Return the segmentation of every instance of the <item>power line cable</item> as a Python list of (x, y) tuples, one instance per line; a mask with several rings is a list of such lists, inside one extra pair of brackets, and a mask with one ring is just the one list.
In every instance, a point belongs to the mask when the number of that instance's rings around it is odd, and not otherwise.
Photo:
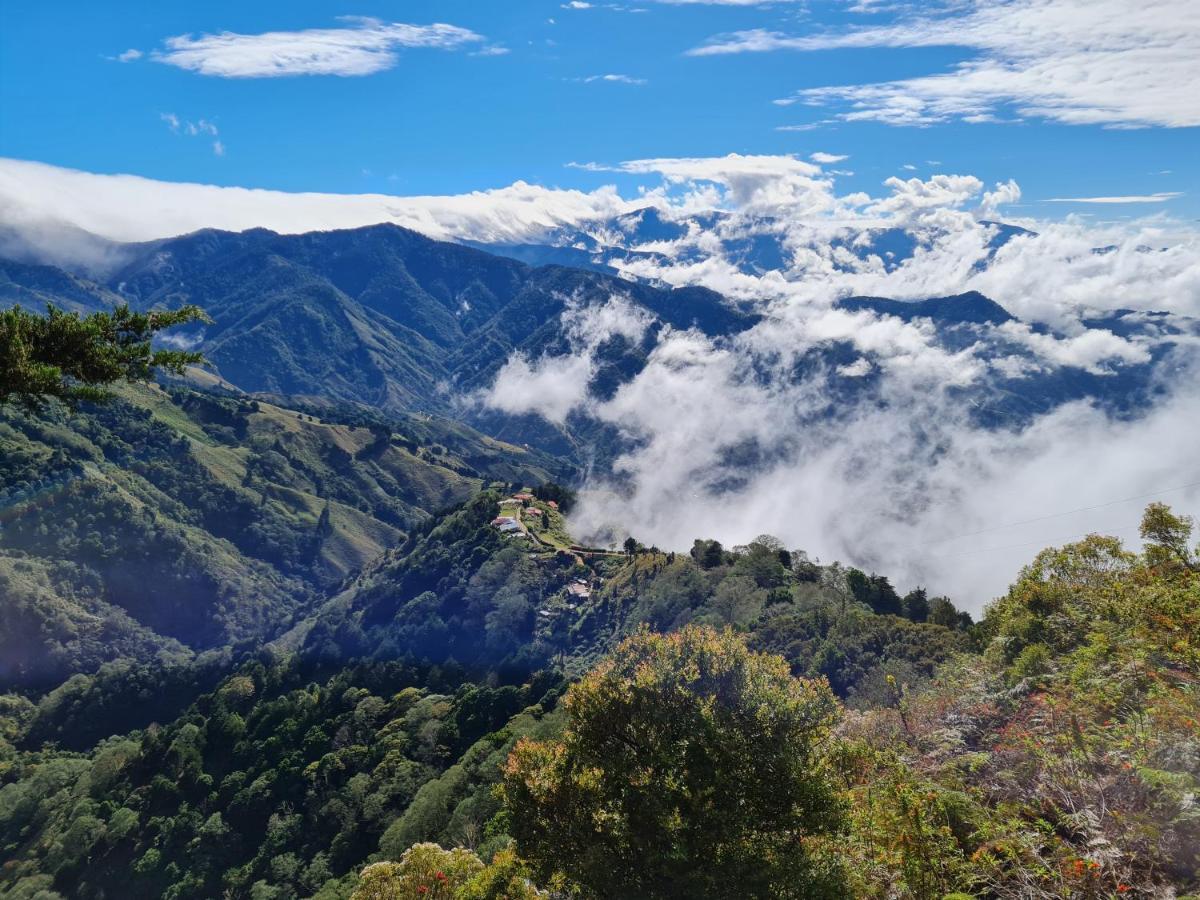
[(924, 543), (919, 546), (931, 546), (1004, 529), (1055, 519), (1081, 512), (1091, 511), (1125, 503), (1200, 486), (1200, 481), (1135, 496), (1028, 519), (989, 527)]

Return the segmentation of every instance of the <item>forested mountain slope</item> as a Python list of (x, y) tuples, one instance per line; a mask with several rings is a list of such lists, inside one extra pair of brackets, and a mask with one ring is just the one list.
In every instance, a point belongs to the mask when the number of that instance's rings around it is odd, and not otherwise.
[[(591, 554), (555, 546), (564, 534), (557, 509), (539, 498), (500, 506), (503, 494), (483, 493), (448, 515), (417, 528), (268, 652), (214, 680), (212, 662), (163, 668), (170, 686), (192, 679), (199, 697), (177, 720), (152, 727), (149, 717), (124, 737), (104, 741), (84, 758), (36, 749), (46, 740), (83, 750), (106, 733), (105, 709), (126, 706), (151, 676), (146, 668), (110, 668), (92, 677), (78, 676), (36, 702), (10, 698), (8, 772), (1, 817), (7, 854), (26, 860), (11, 867), (8, 886), (42, 884), (79, 897), (102, 897), (123, 884), (137, 896), (209, 896), (279, 888), (286, 896), (339, 895), (339, 885), (381, 846), (398, 855), (414, 840), (466, 841), (497, 849), (506, 841), (492, 820), (500, 807), (492, 792), (504, 757), (520, 735), (553, 735), (560, 717), (550, 713), (564, 684), (645, 623), (672, 629), (688, 623), (735, 625), (784, 650), (798, 673), (830, 674), (842, 695), (863, 706), (877, 701), (889, 665), (915, 685), (970, 642), (951, 606), (944, 625), (928, 623), (924, 595), (910, 595), (907, 611), (921, 621), (878, 613), (858, 599), (841, 569), (816, 566), (765, 539), (733, 552), (703, 541), (690, 556), (640, 548), (630, 554)], [(39, 798), (48, 785), (90, 784), (94, 765), (113, 768), (113, 778), (83, 806), (48, 807)], [(88, 855), (43, 855), (52, 832), (91, 828)], [(504, 535), (491, 522), (505, 508), (532, 522), (522, 537)], [(876, 577), (870, 597), (901, 605), (885, 579)], [(109, 806), (123, 823), (108, 832)]]
[[(172, 721), (142, 725), (76, 753), (55, 748), (79, 735), (103, 736), (105, 704), (127, 698), (145, 676), (114, 671), (75, 679), (38, 700), (5, 697), (0, 766), (0, 839), (9, 858), (0, 889), (7, 896), (311, 897), (405, 897), (420, 883), (458, 897), (533, 897), (531, 880), (588, 896), (675, 897), (656, 843), (708, 831), (696, 791), (722, 791), (724, 766), (746, 780), (771, 776), (801, 744), (746, 743), (751, 769), (726, 756), (679, 756), (667, 736), (677, 719), (751, 700), (730, 692), (715, 707), (703, 697), (723, 683), (705, 674), (766, 666), (771, 689), (757, 697), (768, 719), (717, 716), (695, 743), (748, 740), (750, 721), (776, 721), (771, 691), (798, 692), (824, 711), (804, 725), (808, 756), (796, 787), (829, 805), (802, 846), (821, 882), (779, 881), (800, 859), (754, 855), (762, 799), (752, 799), (721, 832), (735, 855), (680, 857), (697, 883), (717, 884), (756, 858), (754, 897), (1179, 897), (1196, 884), (1197, 694), (1198, 564), (1186, 522), (1152, 506), (1143, 527), (1150, 549), (1138, 556), (1099, 536), (1040, 554), (976, 627), (944, 600), (916, 591), (899, 598), (883, 577), (812, 563), (766, 537), (732, 551), (702, 540), (686, 556), (633, 546), (623, 555), (590, 555), (553, 546), (559, 525), (544, 498), (506, 505), (534, 525), (505, 535), (492, 522), (505, 495), (485, 493), (413, 534), (327, 603), (300, 632), (215, 679), (201, 664), (172, 669), (171, 685), (192, 677), (198, 698)], [(613, 788), (584, 854), (568, 833), (590, 809), (595, 784)], [(495, 866), (467, 865), (421, 841), (463, 846)], [(466, 880), (478, 872), (521, 893), (471, 893)], [(743, 643), (784, 655), (778, 663), (746, 657)], [(619, 846), (642, 848), (618, 864), (604, 855)], [(598, 661), (598, 668), (559, 702), (565, 686)], [(576, 752), (599, 768), (570, 774)], [(650, 785), (656, 802), (639, 808), (635, 798)], [(360, 880), (359, 868), (374, 859), (387, 861)], [(639, 627), (681, 634), (667, 643)], [(820, 699), (827, 679), (840, 701)], [(592, 713), (609, 725), (589, 731)], [(737, 629), (719, 638), (711, 626)]]
[(102, 661), (124, 657), (144, 659), (267, 639), (284, 629), (323, 592), (387, 549), (434, 511), (459, 503), (492, 480), (542, 482), (563, 467), (545, 455), (492, 440), (456, 423), (424, 417), (388, 418), (326, 407), (306, 414), (242, 396), (219, 396), (182, 388), (122, 388), (120, 399), (72, 412), (58, 405), (33, 414), (8, 407), (0, 418), (0, 578), (6, 602), (0, 608), (0, 676), (7, 682), (53, 684), (72, 671), (90, 672)]

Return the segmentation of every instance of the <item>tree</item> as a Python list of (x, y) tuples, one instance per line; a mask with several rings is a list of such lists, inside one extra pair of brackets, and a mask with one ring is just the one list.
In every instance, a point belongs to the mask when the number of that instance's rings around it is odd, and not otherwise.
[(153, 350), (151, 345), (154, 335), (167, 328), (193, 321), (210, 321), (198, 307), (188, 305), (177, 310), (136, 313), (123, 304), (108, 312), (97, 312), (81, 318), (78, 314), (64, 312), (51, 305), (43, 317), (16, 306), (0, 312), (0, 404), (13, 400), (35, 409), (45, 397), (56, 397), (68, 402), (105, 399), (108, 395), (99, 388), (120, 381), (149, 381), (160, 368), (181, 375), (187, 366), (204, 361), (200, 353), (175, 350)]
[(318, 540), (322, 540), (333, 534), (333, 528), (331, 520), (331, 508), (330, 503), (327, 499), (319, 516), (316, 528), (316, 532)]
[(953, 629), (959, 626), (959, 613), (952, 601), (945, 597), (936, 597), (929, 601), (929, 610), (927, 618), (928, 622)]
[(643, 631), (623, 642), (609, 659), (571, 688), (564, 701), (568, 721), (559, 742), (519, 741), (505, 766), (502, 793), (515, 846), (544, 884), (565, 881), (593, 897), (769, 897), (808, 898), (845, 896), (839, 867), (826, 850), (830, 836), (841, 830), (844, 812), (827, 774), (826, 747), (839, 708), (826, 682), (794, 679), (782, 658), (750, 652), (734, 632), (688, 627), (666, 636)]
[(901, 600), (886, 577), (873, 574), (869, 576), (855, 568), (849, 568), (846, 574), (848, 585), (856, 600), (867, 605), (878, 614), (901, 615)]
[(1140, 535), (1146, 542), (1146, 559), (1153, 566), (1180, 566), (1195, 571), (1200, 570), (1200, 563), (1189, 546), (1193, 525), (1191, 517), (1174, 515), (1168, 505), (1156, 502), (1148, 505), (1144, 513), (1140, 527)]
[(404, 852), (399, 862), (381, 862), (365, 867), (350, 900), (453, 900), (459, 890), (484, 869), (484, 865), (472, 851), (461, 848), (446, 850), (434, 843), (423, 843), (414, 845)]
[(456, 900), (537, 900), (548, 895), (538, 890), (531, 880), (532, 873), (528, 865), (509, 848), (495, 854), (491, 863), (476, 875), (457, 892)]
[(917, 587), (904, 596), (902, 603), (903, 615), (914, 622), (924, 622), (929, 618), (930, 606), (926, 591), (923, 587)]
[(636, 539), (631, 536), (626, 538), (622, 545), (625, 553), (632, 556), (638, 552), (640, 545)]
[(696, 539), (690, 552), (693, 559), (703, 568), (710, 569), (721, 565), (724, 560), (724, 548), (718, 540), (708, 540)]

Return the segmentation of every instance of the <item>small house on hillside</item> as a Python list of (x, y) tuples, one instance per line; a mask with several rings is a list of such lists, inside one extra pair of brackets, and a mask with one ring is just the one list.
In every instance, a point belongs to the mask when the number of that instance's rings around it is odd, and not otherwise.
[(590, 598), (590, 587), (579, 579), (567, 585), (567, 591), (570, 596), (582, 599), (586, 599)]
[(523, 502), (528, 502), (533, 500), (534, 498), (532, 494), (522, 492), (513, 495), (512, 499)]
[(551, 509), (556, 510), (558, 509), (558, 505), (556, 501), (550, 500), (546, 503)]

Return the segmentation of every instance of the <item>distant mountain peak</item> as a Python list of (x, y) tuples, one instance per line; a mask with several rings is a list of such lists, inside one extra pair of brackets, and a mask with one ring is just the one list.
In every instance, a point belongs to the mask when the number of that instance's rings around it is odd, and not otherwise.
[(927, 318), (945, 324), (990, 324), (997, 325), (1017, 319), (1003, 307), (977, 291), (969, 291), (961, 294), (920, 300), (900, 300), (878, 297), (859, 296), (846, 298), (838, 302), (837, 307), (852, 311), (867, 310), (883, 315), (889, 315), (909, 321), (915, 318)]

